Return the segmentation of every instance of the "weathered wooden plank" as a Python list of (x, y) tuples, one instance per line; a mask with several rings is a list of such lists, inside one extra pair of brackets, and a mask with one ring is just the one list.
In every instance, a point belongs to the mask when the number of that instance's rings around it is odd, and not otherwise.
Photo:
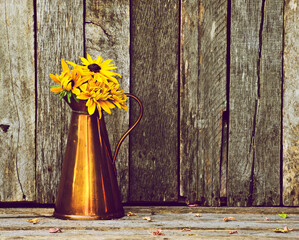
[(1, 1), (0, 4), (0, 54), (1, 58), (0, 71), (0, 153), (0, 202), (11, 201), (35, 201), (35, 104), (35, 87), (34, 58), (34, 20), (32, 16), (34, 15), (33, 1)]
[[(299, 216), (299, 207), (241, 207), (243, 208), (237, 207), (199, 207), (177, 206), (172, 207), (168, 206), (124, 206), (125, 213), (131, 212), (136, 213), (150, 215), (167, 214), (171, 213), (176, 214), (187, 214), (185, 213), (193, 214), (197, 213), (204, 214), (246, 214), (251, 215), (255, 214), (266, 215), (275, 215), (276, 220), (287, 221), (291, 217), (295, 216)], [(24, 216), (29, 215), (38, 215), (48, 217), (52, 217), (54, 209), (52, 208), (34, 208), (6, 207), (4, 208), (0, 208), (0, 214), (7, 217), (13, 215)], [(277, 213), (283, 213), (288, 215), (286, 219), (282, 219)], [(8, 205), (11, 203), (6, 203), (4, 204)], [(110, 222), (105, 220), (103, 222)], [(261, 221), (265, 221), (262, 218)], [(243, 216), (247, 219), (248, 217)]]
[[(149, 207), (145, 208), (135, 207), (125, 207), (126, 212), (132, 211), (139, 216), (126, 216), (120, 219), (107, 221), (103, 220), (88, 221), (88, 224), (81, 221), (68, 221), (56, 219), (51, 216), (53, 209), (0, 209), (0, 225), (1, 237), (5, 239), (17, 238), (28, 239), (48, 239), (55, 234), (55, 239), (152, 239), (157, 239), (151, 234), (159, 229), (166, 235), (162, 238), (173, 239), (232, 239), (263, 239), (298, 239), (299, 215), (290, 214), (285, 220), (278, 216), (275, 211), (285, 209), (291, 213), (296, 209), (292, 208), (276, 208), (269, 211), (269, 208), (256, 208), (255, 214), (231, 213), (230, 208), (213, 208), (211, 211), (206, 208), (207, 212), (195, 211), (202, 208), (195, 208), (181, 207), (177, 208), (159, 207)], [(271, 229), (282, 228), (285, 226), (294, 229), (287, 233), (276, 233)], [(49, 228), (59, 227), (63, 232), (58, 233), (49, 233)], [(40, 222), (37, 224), (28, 223), (27, 219), (38, 218)], [(224, 217), (234, 217), (235, 220), (226, 222), (224, 221)], [(232, 236), (228, 233), (235, 229), (239, 232)], [(200, 212), (202, 216), (198, 217), (193, 216), (195, 212)], [(142, 218), (151, 216), (152, 221), (147, 221)], [(237, 212), (245, 208), (236, 208)], [(265, 221), (265, 217), (269, 217), (269, 221)], [(191, 229), (186, 232), (186, 228)]]
[(283, 56), (284, 78), (284, 82), (283, 87), (284, 91), (283, 104), (283, 204), (286, 206), (299, 206), (299, 173), (298, 169), (299, 163), (299, 120), (298, 116), (299, 108), (299, 75), (298, 71), (299, 61), (299, 33), (298, 29), (299, 19), (299, 0), (291, 0), (289, 1), (285, 1), (284, 16), (284, 51)]
[(223, 113), (226, 109), (226, 47), (227, 37), (226, 33), (227, 5), (226, 1), (183, 1), (181, 7), (182, 11), (181, 22), (181, 73), (180, 96), (180, 189), (180, 195), (187, 197), (187, 201), (201, 201), (206, 205), (220, 205), (221, 171), (225, 165), (226, 159), (221, 159), (226, 156), (221, 153), (225, 143), (223, 133)]
[(203, 196), (203, 178), (199, 178), (199, 173), (202, 173), (203, 169), (201, 163), (199, 166), (201, 149), (199, 146), (200, 132), (200, 92), (199, 69), (199, 49), (200, 43), (199, 38), (200, 10), (203, 10), (203, 4), (200, 5), (198, 0), (188, 1), (185, 0), (181, 2), (181, 37), (180, 86), (180, 168), (180, 196), (183, 197), (186, 203), (192, 203), (198, 201), (199, 196)]
[(281, 169), (281, 115), (282, 93), (281, 89), (282, 85), (282, 63), (283, 41), (283, 2), (279, 0), (274, 1), (265, 1), (262, 14), (262, 19), (263, 23), (261, 23), (259, 43), (260, 49), (260, 56), (258, 64), (258, 87), (259, 101), (260, 109), (258, 109), (259, 113), (257, 114), (255, 142), (256, 148), (253, 178), (253, 205), (264, 206), (275, 206), (280, 205), (280, 189), (281, 179), (280, 175)]
[(202, 129), (203, 129), (200, 141), (202, 150), (201, 161), (203, 171), (199, 174), (203, 176), (204, 182), (204, 187), (203, 204), (211, 206), (220, 206), (222, 148), (223, 143), (223, 114), (226, 110), (226, 66), (227, 44), (227, 1), (222, 1), (203, 1), (203, 7), (204, 11), (203, 22), (200, 27), (201, 31), (200, 36), (200, 77), (201, 85), (200, 90), (202, 94), (200, 104), (202, 114), (203, 124)]
[(84, 56), (83, 42), (83, 8), (82, 1), (77, 0), (70, 2), (65, 0), (61, 1), (51, 1), (39, 0), (36, 2), (37, 24), (37, 47), (36, 51), (37, 57), (37, 117), (36, 122), (37, 126), (36, 135), (36, 149), (37, 153), (36, 160), (36, 196), (37, 202), (44, 203), (54, 203), (60, 178), (62, 161), (67, 138), (70, 113), (69, 107), (63, 102), (59, 102), (59, 98), (51, 92), (49, 86), (54, 83), (49, 77), (50, 73), (61, 73), (61, 58), (75, 62), (80, 63), (79, 56)]
[[(129, 0), (123, 0), (111, 1), (107, 0), (103, 1), (93, 0), (87, 0), (86, 3), (85, 35), (86, 52), (90, 54), (94, 58), (100, 55), (105, 59), (113, 59), (113, 63), (119, 68), (114, 70), (122, 75), (122, 79), (118, 79), (122, 89), (125, 89), (125, 92), (129, 92), (130, 70), (130, 55), (129, 51), (130, 33), (130, 17), (129, 12), (130, 8), (129, 4)], [(121, 137), (129, 127), (129, 113), (122, 110), (116, 109), (113, 113), (105, 118), (112, 150), (113, 152), (118, 142)], [(121, 192), (123, 202), (128, 202), (129, 172), (129, 137), (122, 144), (116, 160), (119, 187)]]
[[(178, 57), (179, 47), (178, 43), (179, 31), (179, 1), (175, 0), (169, 1), (159, 0), (151, 1), (150, 5), (148, 1), (131, 1), (131, 86), (131, 92), (139, 97), (144, 105), (144, 116), (137, 129), (132, 132), (130, 139), (130, 178), (129, 197), (130, 201), (177, 201), (178, 197), (178, 113)], [(137, 104), (132, 104), (130, 112), (133, 120), (138, 117), (138, 108)]]
[(253, 3), (244, 1), (232, 1), (231, 10), (231, 41), (230, 50), (231, 54), (230, 77), (230, 107), (229, 136), (228, 171), (228, 205), (235, 206), (264, 205), (269, 206), (280, 204), (280, 158), (281, 124), (281, 92), (282, 70), (281, 58), (282, 44), (282, 1), (269, 2), (263, 1)]

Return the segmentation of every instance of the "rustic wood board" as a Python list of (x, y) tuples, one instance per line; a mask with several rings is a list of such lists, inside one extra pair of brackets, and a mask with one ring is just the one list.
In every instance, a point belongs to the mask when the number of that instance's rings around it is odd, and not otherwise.
[(1, 58), (0, 75), (0, 150), (0, 201), (35, 201), (35, 109), (35, 77), (34, 68), (35, 64), (34, 59), (34, 21), (33, 16), (34, 14), (33, 1), (24, 1), (1, 1), (0, 4), (0, 54)]
[(226, 137), (223, 126), (225, 126), (223, 114), (226, 110), (226, 73), (227, 37), (226, 33), (227, 29), (226, 23), (227, 19), (227, 5), (226, 1), (183, 1), (181, 7), (181, 71), (180, 94), (180, 195), (186, 197), (188, 202), (200, 201), (203, 205), (220, 206), (220, 189), (223, 193), (222, 196), (226, 196), (225, 194), (226, 184), (221, 184), (220, 178), (224, 182), (226, 178), (226, 155), (221, 152), (226, 146)]
[(299, 172), (298, 168), (299, 164), (299, 120), (298, 116), (299, 108), (299, 76), (298, 72), (299, 60), (299, 34), (298, 30), (299, 18), (299, 0), (292, 0), (290, 1), (285, 1), (284, 16), (284, 50), (283, 57), (284, 77), (283, 92), (284, 90), (283, 107), (283, 204), (286, 206), (299, 206)]
[(280, 189), (282, 180), (280, 175), (281, 171), (281, 125), (282, 85), (282, 63), (283, 41), (283, 2), (279, 0), (275, 1), (265, 1), (262, 31), (260, 40), (261, 56), (259, 60), (260, 66), (260, 70), (258, 66), (260, 80), (259, 85), (259, 98), (257, 118), (256, 125), (256, 131), (254, 143), (256, 148), (255, 157), (253, 179), (253, 200), (252, 204), (256, 206), (277, 206), (281, 204), (280, 199), (281, 191)]
[[(179, 1), (175, 0), (169, 1), (156, 0), (149, 3), (144, 0), (142, 1), (131, 1), (131, 87), (131, 92), (139, 97), (143, 103), (144, 107), (144, 116), (137, 129), (132, 132), (130, 139), (130, 176), (129, 197), (130, 201), (177, 201), (178, 197), (178, 160), (178, 95), (178, 87), (179, 35)], [(136, 119), (138, 115), (138, 108), (137, 104), (132, 104), (130, 111), (132, 119)]]
[(180, 78), (180, 112), (180, 197), (183, 197), (183, 200), (188, 203), (192, 203), (198, 201), (199, 196), (203, 196), (202, 185), (203, 187), (203, 179), (199, 178), (199, 174), (203, 171), (198, 168), (203, 166), (199, 165), (201, 148), (199, 146), (199, 139), (201, 134), (200, 127), (200, 108), (199, 104), (200, 100), (199, 62), (199, 48), (200, 44), (199, 40), (200, 8), (199, 0), (195, 0), (191, 1), (181, 1), (181, 35)]
[(223, 114), (226, 110), (227, 95), (226, 94), (226, 66), (227, 44), (227, 1), (203, 1), (203, 7), (204, 11), (203, 22), (200, 28), (200, 74), (199, 81), (201, 82), (200, 89), (201, 99), (200, 104), (203, 122), (200, 148), (202, 148), (201, 163), (203, 171), (199, 173), (204, 178), (203, 193), (203, 204), (211, 206), (220, 206), (221, 170), (222, 161), (227, 161), (222, 158), (223, 132), (224, 121)]
[(280, 167), (281, 161), (280, 157), (281, 131), (281, 95), (282, 73), (282, 30), (276, 30), (282, 28), (282, 9), (283, 3), (279, 1), (273, 2), (260, 1), (255, 3), (249, 2), (232, 1), (231, 8), (230, 69), (229, 107), (230, 105), (228, 171), (227, 193), (229, 206), (243, 206), (258, 205), (271, 206), (280, 204)]
[(66, 144), (70, 117), (70, 110), (66, 103), (59, 101), (59, 97), (55, 96), (50, 90), (50, 85), (56, 84), (50, 79), (49, 74), (58, 74), (62, 71), (61, 64), (61, 58), (78, 63), (80, 63), (79, 56), (84, 56), (83, 39), (83, 5), (82, 1), (76, 0), (69, 4), (69, 1), (51, 1), (39, 0), (36, 2), (37, 40), (36, 52), (37, 58), (37, 108), (36, 131), (36, 201), (42, 203), (54, 203), (60, 179), (62, 161)]
[[(234, 214), (230, 212), (231, 208), (221, 208), (226, 210), (221, 213), (216, 213), (218, 208), (214, 208), (209, 212), (203, 212), (199, 210), (210, 208), (166, 207), (125, 207), (125, 212), (133, 212), (138, 215), (114, 220), (81, 221), (63, 220), (56, 219), (51, 216), (54, 209), (0, 209), (0, 231), (2, 238), (12, 238), (21, 237), (25, 239), (45, 239), (51, 236), (60, 239), (66, 238), (81, 239), (154, 239), (152, 233), (160, 229), (165, 235), (160, 237), (171, 239), (226, 239), (230, 238), (239, 239), (282, 239), (298, 239), (299, 216), (297, 208), (287, 208), (291, 212), (286, 219), (283, 219), (274, 212), (280, 212), (285, 208), (271, 208), (273, 212), (268, 211), (269, 208), (255, 208), (256, 214)], [(287, 233), (274, 233), (272, 229), (285, 227), (284, 226), (295, 229)], [(62, 229), (62, 233), (49, 233), (49, 228), (58, 227)], [(40, 222), (36, 224), (28, 223), (27, 219), (38, 218)], [(223, 222), (224, 217), (234, 217), (235, 221)], [(232, 236), (228, 233), (236, 229), (239, 232)], [(150, 216), (153, 220), (148, 222), (142, 218)], [(202, 215), (196, 218), (193, 213), (197, 211)], [(181, 231), (185, 228), (189, 228), (192, 231)], [(269, 217), (269, 221), (265, 221), (265, 217)], [(241, 210), (247, 208), (235, 208)]]
[[(129, 92), (130, 74), (130, 55), (129, 51), (130, 43), (130, 12), (129, 0), (123, 0), (111, 1), (107, 0), (103, 1), (93, 0), (86, 0), (86, 7), (85, 32), (85, 38), (86, 52), (95, 58), (100, 54), (105, 60), (110, 59), (114, 59), (113, 63), (119, 68), (112, 71), (117, 72), (122, 75), (122, 79), (118, 79), (121, 88), (125, 89), (125, 92)], [(118, 142), (121, 137), (129, 127), (129, 112), (116, 108), (110, 115), (105, 118), (113, 155)], [(129, 174), (129, 137), (123, 142), (117, 157), (116, 163), (119, 187), (121, 192), (123, 202), (128, 202)]]

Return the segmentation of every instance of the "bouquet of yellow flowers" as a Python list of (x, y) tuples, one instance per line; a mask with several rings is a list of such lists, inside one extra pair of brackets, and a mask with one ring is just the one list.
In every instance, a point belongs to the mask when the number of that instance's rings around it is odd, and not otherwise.
[[(60, 75), (50, 74), (51, 79), (57, 84), (50, 87), (52, 92), (57, 95), (60, 95), (60, 100), (65, 97), (70, 104), (72, 98), (78, 102), (85, 99), (88, 112), (91, 116), (95, 111), (97, 107), (99, 114), (100, 119), (102, 115), (102, 109), (111, 115), (111, 110), (116, 106), (125, 110), (129, 109), (126, 104), (127, 97), (124, 93), (124, 90), (119, 88), (120, 86), (115, 76), (121, 77), (121, 75), (110, 70), (118, 68), (112, 64), (109, 64), (114, 60), (110, 59), (103, 61), (103, 57), (98, 56), (96, 60), (92, 59), (88, 53), (87, 58), (81, 57), (82, 65), (78, 65), (72, 62), (61, 60), (62, 64), (62, 71)], [(68, 64), (74, 67), (70, 71)]]

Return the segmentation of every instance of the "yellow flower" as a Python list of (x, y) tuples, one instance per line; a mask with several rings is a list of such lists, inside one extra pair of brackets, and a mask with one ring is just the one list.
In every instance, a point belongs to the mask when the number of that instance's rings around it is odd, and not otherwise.
[(94, 76), (94, 80), (97, 81), (103, 82), (107, 82), (107, 79), (113, 82), (118, 83), (117, 79), (113, 76), (117, 76), (121, 77), (121, 75), (117, 73), (110, 71), (117, 68), (114, 64), (109, 64), (114, 60), (110, 59), (103, 61), (103, 58), (99, 55), (97, 59), (96, 60), (92, 59), (90, 55), (88, 54), (87, 53), (87, 58), (81, 57), (82, 63), (85, 66), (81, 66), (71, 62), (67, 61), (69, 64), (76, 68), (80, 68), (83, 76)]
[(122, 88), (120, 91), (119, 86), (119, 84), (113, 84), (110, 91), (111, 93), (111, 99), (112, 103), (116, 105), (119, 108), (121, 108), (125, 110), (128, 110), (128, 108), (126, 104), (127, 97), (124, 93), (124, 91)]
[[(77, 102), (80, 100), (86, 100), (86, 106), (90, 115), (94, 114), (97, 108), (100, 119), (102, 115), (102, 110), (110, 114), (112, 109), (116, 106), (125, 110), (129, 109), (126, 104), (127, 97), (122, 89), (119, 88), (119, 83), (115, 77), (117, 76), (121, 77), (121, 75), (110, 70), (118, 68), (110, 63), (114, 60), (111, 59), (104, 61), (101, 56), (94, 60), (88, 53), (86, 58), (81, 57), (82, 65), (78, 65), (69, 61), (61, 60), (62, 70), (63, 70), (60, 75), (50, 74), (51, 79), (57, 84), (51, 87), (51, 91), (60, 95), (60, 100), (67, 97), (68, 101), (71, 102), (72, 95)], [(72, 65), (74, 68), (70, 71), (68, 64)]]
[(51, 91), (57, 94), (58, 94), (63, 93), (64, 96), (68, 93), (64, 93), (62, 92), (66, 91), (67, 92), (71, 92), (76, 95), (80, 94), (80, 92), (81, 92), (79, 88), (83, 83), (87, 81), (87, 77), (83, 78), (81, 77), (80, 72), (76, 69), (70, 71), (66, 63), (62, 58), (61, 63), (62, 61), (62, 67), (63, 71), (60, 76), (56, 75), (50, 74), (51, 79), (56, 83), (59, 85), (57, 85), (51, 86)]
[(111, 114), (111, 109), (115, 107), (109, 100), (110, 96), (109, 88), (103, 83), (101, 86), (97, 86), (93, 88), (88, 88), (90, 87), (86, 84), (83, 88), (83, 92), (81, 92), (78, 96), (77, 94), (77, 98), (83, 100), (87, 100), (86, 105), (88, 108), (88, 112), (90, 115), (94, 114), (96, 107), (99, 113), (99, 118), (101, 118), (102, 114), (101, 110), (103, 109), (105, 111), (109, 114)]

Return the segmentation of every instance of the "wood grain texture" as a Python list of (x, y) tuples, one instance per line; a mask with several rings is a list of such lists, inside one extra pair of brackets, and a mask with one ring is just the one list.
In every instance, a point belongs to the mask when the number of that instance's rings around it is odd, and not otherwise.
[[(144, 116), (137, 129), (132, 132), (130, 139), (130, 184), (129, 197), (130, 201), (177, 201), (178, 197), (178, 108), (178, 87), (179, 33), (179, 1), (176, 0), (168, 1), (157, 0), (149, 2), (144, 0), (142, 1), (131, 1), (131, 92), (139, 97), (143, 103), (144, 107)], [(133, 120), (137, 118), (138, 110), (137, 104), (132, 104), (130, 112)]]
[(37, 202), (44, 203), (54, 203), (58, 186), (60, 179), (62, 161), (66, 144), (69, 124), (70, 110), (66, 103), (59, 101), (59, 97), (55, 96), (50, 90), (50, 86), (55, 84), (49, 77), (49, 73), (58, 74), (62, 71), (61, 64), (61, 58), (78, 63), (80, 63), (79, 56), (84, 56), (83, 43), (83, 8), (82, 1), (76, 0), (71, 2), (67, 1), (51, 1), (39, 0), (36, 2), (37, 22), (37, 84), (37, 110), (36, 149), (37, 153), (36, 160), (36, 194)]
[(0, 54), (1, 58), (0, 71), (0, 157), (0, 201), (35, 201), (35, 149), (34, 145), (35, 141), (35, 85), (34, 62), (34, 36), (33, 1), (1, 1), (0, 4)]
[(299, 108), (299, 75), (298, 71), (299, 61), (299, 33), (298, 29), (299, 19), (299, 0), (290, 0), (285, 2), (284, 15), (284, 53), (283, 57), (284, 77), (284, 86), (283, 88), (284, 92), (283, 105), (283, 204), (286, 206), (299, 206), (299, 172), (298, 168), (299, 164), (299, 115), (298, 116)]
[(199, 81), (201, 82), (200, 89), (202, 96), (199, 104), (201, 108), (202, 120), (203, 121), (200, 148), (202, 148), (201, 163), (203, 171), (199, 173), (203, 178), (203, 204), (210, 206), (220, 206), (221, 175), (222, 155), (223, 135), (223, 114), (226, 110), (226, 66), (227, 44), (227, 1), (202, 1), (204, 14), (202, 24), (200, 27), (200, 70)]
[(243, 206), (258, 205), (271, 206), (280, 204), (280, 153), (281, 131), (281, 112), (282, 54), (282, 1), (262, 1), (254, 3), (242, 1), (232, 1), (231, 12), (231, 40), (230, 96), (229, 148), (228, 159), (228, 206)]
[[(130, 72), (130, 55), (129, 51), (130, 33), (130, 17), (129, 12), (130, 8), (129, 4), (129, 0), (106, 1), (90, 0), (86, 0), (86, 7), (85, 31), (86, 35), (86, 52), (95, 58), (100, 55), (105, 59), (114, 59), (113, 63), (119, 68), (113, 71), (120, 73), (122, 77), (119, 81), (121, 88), (125, 89), (125, 92), (129, 92)], [(129, 112), (116, 108), (111, 115), (105, 117), (106, 124), (112, 150), (113, 152), (118, 142), (121, 137), (129, 127)], [(129, 137), (123, 142), (117, 157), (116, 163), (119, 187), (121, 192), (123, 202), (128, 202), (129, 172)]]
[[(172, 239), (187, 240), (211, 239), (216, 240), (226, 240), (230, 239), (239, 240), (255, 240), (282, 239), (293, 240), (298, 239), (299, 217), (298, 208), (271, 208), (267, 207), (249, 208), (228, 208), (210, 207), (206, 208), (198, 207), (194, 208), (186, 207), (125, 207), (125, 213), (134, 212), (139, 216), (126, 216), (120, 219), (105, 221), (94, 220), (88, 221), (67, 221), (52, 217), (53, 209), (47, 208), (37, 208), (15, 209), (0, 208), (0, 215), (1, 220), (0, 224), (1, 239), (23, 239), (38, 240), (50, 239), (95, 240), (115, 240), (119, 239), (134, 240)], [(276, 233), (271, 229), (281, 228), (281, 225), (292, 227), (294, 230), (284, 234), (280, 233)], [(62, 231), (60, 234), (49, 233), (49, 229), (54, 225), (59, 227)], [(27, 219), (38, 218), (40, 222), (37, 224), (27, 223)], [(153, 232), (157, 231), (157, 229), (161, 229), (165, 236), (153, 236)], [(285, 212), (288, 216), (285, 220), (277, 215), (277, 212)], [(235, 221), (224, 222), (224, 217), (235, 217)], [(233, 236), (228, 233), (235, 229), (239, 232)], [(151, 216), (152, 221), (147, 221), (142, 218)], [(264, 221), (266, 215), (271, 221)], [(190, 228), (190, 231), (183, 231), (184, 228)], [(193, 216), (199, 213), (200, 217)]]
[(199, 178), (199, 173), (203, 172), (202, 165), (199, 165), (201, 148), (199, 146), (199, 140), (202, 133), (200, 127), (200, 93), (201, 95), (199, 76), (199, 50), (200, 42), (199, 38), (200, 10), (200, 5), (198, 0), (191, 1), (181, 1), (181, 39), (180, 84), (180, 166), (180, 196), (183, 197), (186, 203), (192, 203), (198, 201), (199, 196), (203, 196), (203, 178)]

